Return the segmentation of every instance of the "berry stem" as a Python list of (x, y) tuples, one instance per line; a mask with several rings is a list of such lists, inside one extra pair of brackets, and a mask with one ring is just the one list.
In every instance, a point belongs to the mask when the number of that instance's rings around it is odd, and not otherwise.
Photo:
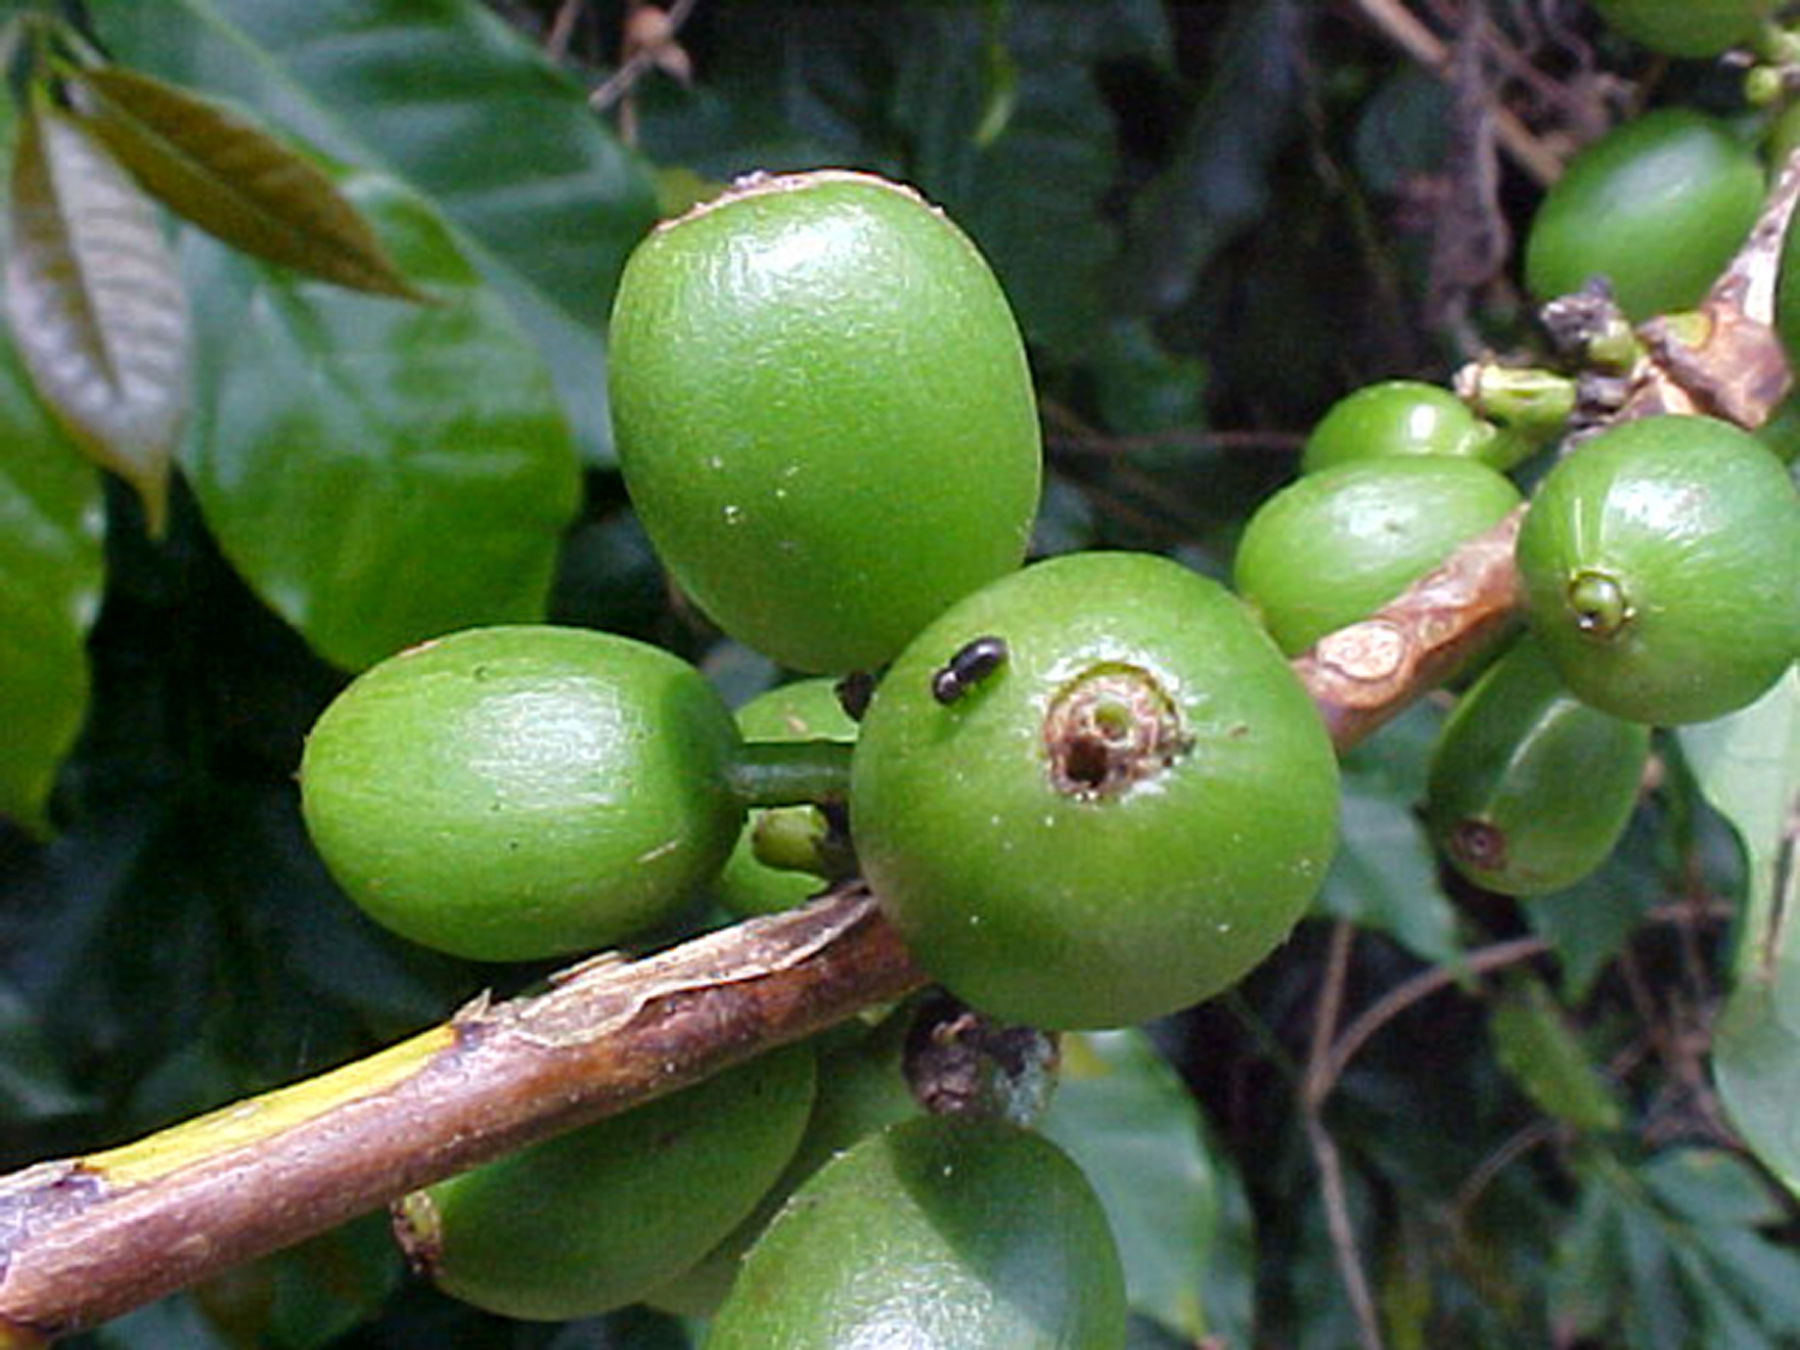
[(1562, 436), (1577, 402), (1575, 380), (1556, 372), (1536, 367), (1507, 367), (1491, 360), (1466, 365), (1456, 376), (1457, 392), (1477, 415), (1499, 426), (1499, 435), (1482, 450), (1481, 458), (1499, 471), (1505, 472)]
[(727, 773), (732, 792), (748, 807), (777, 807), (840, 801), (848, 797), (852, 743), (827, 740), (804, 741), (754, 741), (746, 743)]

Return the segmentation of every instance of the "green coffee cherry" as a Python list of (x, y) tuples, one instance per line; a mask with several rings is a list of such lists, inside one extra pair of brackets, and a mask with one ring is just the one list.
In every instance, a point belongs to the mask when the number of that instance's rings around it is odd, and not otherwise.
[(810, 1110), (815, 1083), (812, 1051), (799, 1046), (779, 1050), (672, 1095), (539, 1144), (416, 1193), (396, 1205), (395, 1229), (411, 1260), (446, 1293), (487, 1310), (518, 1318), (552, 1321), (583, 1317), (635, 1302), (697, 1262), (751, 1212), (794, 1153)]
[(925, 1117), (884, 1130), (837, 1156), (802, 1186), (750, 1252), (705, 1341), (707, 1350), (845, 1350), (861, 1346), (917, 1346), (961, 1350), (1119, 1350), (1125, 1343), (1126, 1303), (1119, 1253), (1099, 1201), (1079, 1169), (1049, 1141), (1011, 1125)]
[(970, 240), (915, 193), (869, 174), (832, 171), (751, 180), (659, 229), (631, 256), (615, 299), (609, 358), (611, 404), (621, 464), (633, 502), (665, 565), (701, 608), (731, 635), (795, 670), (820, 673), (877, 668), (948, 604), (1020, 564), (1036, 509), (1040, 458), (1036, 406), (1022, 342), (1002, 291)]
[(1686, 108), (1663, 108), (1625, 123), (1579, 151), (1539, 206), (1526, 240), (1525, 267), (1528, 288), (1540, 301), (1576, 291), (1592, 276), (1606, 276), (1624, 313), (1635, 320), (1694, 307), (1748, 235), (1760, 207), (1765, 179), (1754, 153), (1723, 124)]
[(329, 870), (353, 900), (378, 922), (414, 941), (475, 960), (531, 959), (605, 946), (664, 920), (717, 873), (740, 830), (744, 810), (726, 782), (740, 742), (729, 712), (703, 676), (677, 657), (644, 643), (589, 630), (520, 626), (472, 630), (407, 650), (360, 675), (329, 706), (309, 735), (299, 777), (306, 825)]
[[(722, 905), (739, 916), (776, 912), (799, 904), (820, 892), (825, 882), (815, 873), (771, 865), (758, 856), (760, 835), (765, 851), (777, 839), (792, 840), (797, 862), (816, 858), (829, 830), (824, 815), (815, 805), (754, 809), (718, 880), (718, 895)], [(822, 739), (853, 743), (858, 727), (842, 709), (833, 680), (816, 678), (785, 685), (763, 692), (737, 711), (737, 723), (747, 742), (794, 742)]]
[[(1158, 556), (1095, 553), (1063, 556), (1023, 570), (962, 601), (915, 638), (883, 678), (863, 724), (852, 767), (852, 824), (865, 877), (922, 965), (964, 1001), (1004, 1021), (1047, 1027), (1117, 1026), (1147, 1020), (1209, 997), (1241, 978), (1287, 936), (1321, 882), (1336, 840), (1336, 759), (1316, 711), (1284, 660), (1238, 602), (1218, 585)], [(1007, 659), (948, 704), (934, 696), (935, 677), (955, 654), (984, 636), (1004, 640)]]
[(646, 1297), (651, 1305), (688, 1316), (712, 1316), (729, 1290), (745, 1255), (797, 1188), (835, 1156), (886, 1127), (921, 1115), (922, 1109), (906, 1081), (903, 1056), (915, 1011), (909, 1003), (873, 1027), (838, 1029), (817, 1038), (818, 1086), (804, 1133), (788, 1165), (747, 1219), (697, 1265)]
[(1448, 556), (1459, 545), (1496, 523), (1521, 500), (1511, 481), (1482, 463), (1461, 459), (1411, 456), (1355, 461), (1303, 476), (1266, 500), (1249, 520), (1236, 553), (1233, 581), (1240, 595), (1256, 610), (1282, 650), (1291, 656), (1305, 650), (1326, 633), (1366, 617)]
[(1302, 451), (1301, 469), (1305, 474), (1347, 463), (1391, 456), (1424, 455), (1487, 460), (1490, 454), (1508, 455), (1498, 428), (1476, 416), (1462, 400), (1444, 387), (1398, 378), (1361, 387), (1334, 403), (1309, 434)]
[(1584, 443), (1541, 482), (1520, 533), (1517, 556), (1530, 626), (1566, 685), (1586, 702), (1617, 717), (1661, 726), (1711, 719), (1753, 702), (1800, 654), (1800, 498), (1784, 466), (1750, 434), (1710, 418), (1663, 416), (1622, 424)]
[(1612, 851), (1631, 817), (1650, 752), (1650, 728), (1592, 709), (1568, 691), (1537, 644), (1527, 637), (1514, 646), (1464, 695), (1444, 727), (1435, 747), (1428, 780), (1426, 819), (1435, 843), (1461, 874), (1486, 889), (1517, 896), (1537, 895), (1571, 886), (1600, 866)]

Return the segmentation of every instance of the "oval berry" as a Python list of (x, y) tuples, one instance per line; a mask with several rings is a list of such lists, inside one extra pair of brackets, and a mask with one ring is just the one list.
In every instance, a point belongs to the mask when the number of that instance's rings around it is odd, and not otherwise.
[(1599, 867), (1613, 851), (1635, 807), (1650, 751), (1650, 729), (1589, 707), (1568, 691), (1537, 644), (1527, 637), (1502, 656), (1464, 695), (1439, 734), (1428, 776), (1426, 822), (1441, 851), (1466, 878), (1487, 889), (1516, 896), (1538, 895), (1572, 885)]
[(1433, 457), (1396, 457), (1348, 463), (1301, 477), (1265, 501), (1248, 521), (1235, 556), (1233, 582), (1240, 595), (1255, 609), (1284, 652), (1297, 655), (1327, 633), (1366, 617), (1448, 556), (1457, 546), (1495, 524), (1521, 501), (1519, 492), (1506, 477), (1476, 461)]
[(905, 1005), (872, 1029), (849, 1023), (813, 1039), (817, 1060), (817, 1088), (804, 1132), (787, 1167), (760, 1200), (752, 1214), (698, 1264), (645, 1298), (655, 1307), (689, 1316), (712, 1317), (730, 1288), (745, 1254), (783, 1207), (793, 1192), (832, 1158), (885, 1127), (919, 1116), (923, 1109), (908, 1085), (902, 1055), (914, 1020), (914, 1007)]
[[(1129, 554), (1082, 554), (1039, 563), (966, 598), (917, 637), (883, 678), (861, 729), (852, 771), (852, 821), (859, 859), (880, 902), (926, 969), (964, 1000), (1004, 1020), (1050, 1027), (1113, 1026), (1142, 1021), (1199, 1001), (1237, 981), (1284, 939), (1318, 887), (1335, 843), (1337, 764), (1316, 710), (1273, 645), (1229, 592), (1165, 558)], [(988, 634), (1005, 639), (1008, 659), (963, 697), (946, 705), (932, 696), (932, 674), (970, 641)]]
[(1335, 402), (1310, 432), (1302, 449), (1301, 470), (1306, 473), (1368, 459), (1407, 455), (1422, 455), (1483, 459), (1491, 452), (1505, 453), (1505, 447), (1495, 445), (1503, 437), (1497, 426), (1476, 416), (1460, 398), (1443, 387), (1412, 380), (1396, 379), (1363, 386)]
[(802, 1186), (749, 1253), (707, 1336), (707, 1350), (843, 1350), (855, 1346), (953, 1347), (957, 1350), (1117, 1350), (1125, 1345), (1126, 1301), (1119, 1252), (1100, 1202), (1076, 1165), (1049, 1141), (1012, 1125), (926, 1117), (882, 1130), (835, 1157)]
[(584, 1317), (632, 1303), (690, 1267), (747, 1216), (794, 1154), (810, 1110), (816, 1080), (812, 1050), (797, 1046), (779, 1050), (671, 1095), (537, 1144), (413, 1194), (395, 1206), (395, 1229), (412, 1262), (444, 1292), (471, 1304), (512, 1317), (547, 1321)]
[(1621, 125), (1579, 151), (1537, 209), (1525, 245), (1525, 274), (1530, 291), (1541, 301), (1576, 291), (1593, 276), (1606, 276), (1622, 309), (1632, 319), (1694, 307), (1744, 241), (1760, 209), (1765, 181), (1754, 152), (1723, 124), (1687, 108), (1663, 108)]
[(1584, 442), (1540, 483), (1520, 533), (1517, 555), (1530, 625), (1567, 686), (1591, 705), (1629, 720), (1666, 725), (1713, 719), (1754, 701), (1800, 656), (1800, 498), (1784, 467), (1754, 436), (1709, 418), (1664, 416), (1623, 424)]
[(739, 831), (744, 811), (725, 780), (740, 741), (727, 708), (696, 669), (668, 652), (623, 637), (580, 629), (523, 626), (470, 630), (408, 650), (362, 673), (328, 707), (308, 737), (300, 774), (303, 812), (310, 835), (334, 878), (368, 915), (407, 939), (480, 961), (533, 959), (607, 945), (665, 919), (718, 871)]
[(949, 603), (1020, 564), (1036, 509), (1040, 455), (1035, 400), (1020, 334), (998, 284), (967, 236), (910, 190), (866, 174), (834, 171), (752, 180), (656, 231), (628, 262), (615, 302), (609, 360), (612, 410), (621, 464), (633, 502), (672, 576), (726, 632), (791, 668), (818, 673), (876, 668)]

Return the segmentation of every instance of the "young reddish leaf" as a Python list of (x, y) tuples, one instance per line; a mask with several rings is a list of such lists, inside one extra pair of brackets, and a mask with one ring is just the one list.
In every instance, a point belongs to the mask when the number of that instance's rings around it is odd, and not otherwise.
[(69, 80), (84, 121), (146, 190), (173, 211), (239, 250), (353, 289), (416, 300), (423, 298), (401, 275), (369, 225), (317, 166), (225, 105), (134, 71), (111, 67), (72, 72)]
[(151, 530), (162, 528), (170, 456), (187, 406), (190, 338), (187, 304), (173, 257), (162, 239), (152, 204), (98, 143), (70, 117), (41, 104), (25, 112), (14, 154), (5, 304), (17, 346), (41, 395), (90, 457), (128, 480), (140, 494)]

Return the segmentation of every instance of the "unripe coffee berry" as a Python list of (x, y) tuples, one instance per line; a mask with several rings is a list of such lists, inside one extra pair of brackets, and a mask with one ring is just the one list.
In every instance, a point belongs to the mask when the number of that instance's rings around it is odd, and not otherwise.
[(1659, 416), (1619, 425), (1581, 444), (1540, 483), (1519, 535), (1517, 554), (1530, 625), (1564, 682), (1583, 700), (1620, 718), (1661, 725), (1711, 720), (1752, 702), (1800, 656), (1800, 498), (1784, 466), (1753, 436), (1724, 422), (1699, 417)]
[[(1159, 556), (1099, 553), (1062, 556), (1007, 577), (959, 603), (919, 635), (884, 676), (862, 728), (852, 768), (852, 821), (858, 854), (876, 895), (927, 970), (968, 1003), (1006, 1021), (1050, 1027), (1123, 1026), (1179, 1009), (1233, 984), (1283, 940), (1321, 882), (1336, 839), (1336, 759), (1315, 708), (1267, 636), (1224, 588)], [(1002, 638), (1007, 655), (948, 703), (936, 697), (937, 674), (973, 640)]]
[(878, 667), (948, 604), (1020, 564), (1028, 540), (1039, 487), (1039, 435), (1034, 395), (1020, 334), (998, 284), (968, 237), (914, 192), (869, 174), (830, 171), (750, 180), (660, 228), (634, 252), (622, 279), (612, 317), (609, 390), (621, 464), (635, 506), (665, 565), (703, 611), (731, 635), (791, 668), (820, 674)]
[(616, 635), (571, 628), (522, 626), (471, 630), (410, 649), (364, 672), (326, 709), (308, 738), (301, 770), (302, 805), (311, 837), (337, 882), (372, 918), (407, 938), (457, 955), (482, 960), (536, 959), (611, 944), (666, 918), (719, 870), (738, 832), (744, 810), (726, 780), (740, 741), (728, 710), (697, 669), (666, 651)]

